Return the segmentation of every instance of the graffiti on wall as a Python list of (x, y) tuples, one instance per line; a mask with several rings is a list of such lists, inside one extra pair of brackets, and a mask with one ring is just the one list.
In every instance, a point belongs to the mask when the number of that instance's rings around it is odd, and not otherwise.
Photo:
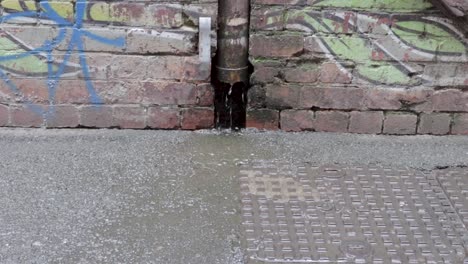
[[(366, 6), (378, 6), (375, 1), (343, 1), (324, 0), (316, 1), (312, 7), (273, 11), (268, 13), (263, 29), (275, 30), (284, 26), (287, 30), (303, 31), (311, 36), (305, 40), (307, 48), (317, 53), (323, 53), (336, 63), (344, 73), (372, 83), (391, 85), (416, 85), (453, 78), (455, 76), (435, 76), (425, 73), (420, 63), (427, 64), (443, 62), (451, 63), (468, 62), (468, 44), (466, 38), (444, 18), (428, 15), (420, 15), (400, 13), (396, 14), (374, 13), (374, 9), (365, 10)], [(394, 4), (393, 9), (411, 12), (425, 10), (431, 7), (426, 1), (406, 1), (399, 5)], [(363, 12), (320, 10), (317, 6), (323, 7), (363, 9)], [(460, 83), (466, 82), (466, 78), (460, 77)]]
[[(0, 23), (6, 23), (38, 18), (57, 27), (56, 35), (36, 47), (30, 46), (7, 30), (0, 28), (0, 77), (10, 90), (17, 95), (21, 95), (21, 91), (10, 77), (12, 75), (45, 77), (50, 106), (47, 111), (31, 102), (27, 102), (30, 109), (39, 114), (53, 114), (56, 91), (61, 78), (67, 74), (81, 72), (89, 95), (90, 104), (98, 105), (102, 103), (100, 98), (97, 94), (90, 77), (89, 67), (85, 54), (83, 40), (87, 38), (108, 45), (120, 47), (125, 46), (125, 38), (111, 39), (97, 35), (82, 27), (89, 11), (86, 6), (86, 0), (77, 0), (75, 10), (61, 9), (61, 2), (50, 3), (46, 1), (39, 2), (18, 0), (14, 1), (2, 1), (2, 6), (7, 13), (0, 17)], [(60, 45), (65, 45), (65, 52), (59, 60), (54, 54), (54, 50)], [(70, 59), (74, 52), (78, 57), (78, 63), (72, 63)]]

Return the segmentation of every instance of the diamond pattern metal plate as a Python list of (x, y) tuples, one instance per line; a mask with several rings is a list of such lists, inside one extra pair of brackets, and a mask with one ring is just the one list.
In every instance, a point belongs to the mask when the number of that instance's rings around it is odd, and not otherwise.
[(461, 218), (465, 226), (468, 227), (468, 168), (456, 168), (452, 169), (439, 170), (435, 172), (436, 176), (445, 192), (458, 214)]
[(445, 263), (465, 263), (467, 255), (468, 232), (445, 192), (461, 192), (463, 196), (453, 196), (458, 212), (468, 219), (467, 210), (468, 188), (459, 190), (458, 182), (466, 180), (467, 174), (455, 173), (459, 179), (452, 179), (450, 175), (443, 179), (447, 191), (443, 189), (434, 175), (407, 169), (398, 169), (375, 167), (353, 167), (298, 165), (258, 162), (259, 163), (242, 165), (241, 180), (243, 229), (246, 242), (248, 263)]

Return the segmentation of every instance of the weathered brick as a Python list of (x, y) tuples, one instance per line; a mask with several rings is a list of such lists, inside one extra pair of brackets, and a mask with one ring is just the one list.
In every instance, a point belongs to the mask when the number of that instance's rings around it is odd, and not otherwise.
[(359, 88), (335, 88), (329, 87), (331, 88), (326, 88), (322, 89), (323, 93), (322, 92), (322, 97), (318, 107), (326, 109), (339, 109), (348, 110), (361, 109), (363, 104), (364, 90)]
[(89, 93), (86, 87), (86, 83), (82, 80), (61, 80), (55, 94), (55, 102), (58, 104), (82, 104), (89, 103), (90, 99)]
[(179, 82), (143, 82), (141, 83), (136, 83), (134, 84), (141, 88), (135, 87), (131, 89), (141, 92), (140, 98), (141, 102), (146, 104), (165, 105), (197, 105), (197, 86), (194, 84)]
[(266, 67), (258, 66), (260, 67), (256, 67), (254, 72), (251, 76), (251, 82), (252, 84), (256, 84), (271, 83), (275, 81), (276, 76), (278, 76), (279, 72), (279, 68), (270, 67)]
[(280, 125), (282, 130), (287, 131), (297, 132), (301, 131), (314, 130), (314, 112), (307, 110), (285, 110), (280, 112)]
[(391, 88), (370, 88), (366, 90), (364, 97), (364, 104), (366, 108), (377, 110), (399, 110), (405, 108), (410, 108), (418, 112), (426, 110), (430, 110), (430, 106), (427, 106), (425, 103), (429, 101), (434, 92), (433, 89), (429, 89), (425, 88), (421, 89), (413, 89)]
[(303, 64), (299, 66), (294, 68), (287, 68), (283, 70), (283, 73), (285, 81), (295, 83), (313, 83), (317, 82), (318, 79), (320, 74), (320, 70), (318, 66), (314, 64)]
[(214, 116), (215, 116), (213, 108), (189, 108), (187, 109), (183, 109), (181, 113), (182, 118), (181, 121), (181, 128), (185, 130), (205, 129), (214, 128)]
[(139, 106), (115, 106), (113, 110), (113, 116), (115, 125), (121, 128), (128, 129), (141, 129), (146, 127), (146, 108)]
[(182, 26), (183, 24), (182, 5), (176, 4), (154, 4), (147, 7), (148, 15), (146, 19), (148, 21), (147, 24), (152, 25), (157, 25), (161, 27), (172, 28), (177, 28)]
[[(10, 98), (10, 102), (26, 103), (25, 102), (41, 104), (47, 104), (49, 101), (49, 93), (46, 79), (34, 78), (35, 79), (29, 78), (13, 78), (9, 81), (13, 83), (18, 92), (15, 91)], [(4, 81), (0, 79), (1, 84), (0, 85), (1, 86), (3, 85)], [(6, 89), (10, 89), (7, 86)]]
[[(40, 127), (42, 126), (44, 122), (43, 117), (43, 113), (41, 112), (36, 112), (32, 109), (24, 105), (20, 105), (16, 106), (10, 106), (10, 124), (11, 126), (22, 127)], [(45, 108), (41, 107), (38, 107), (40, 108), (35, 110), (40, 110)]]
[(284, 8), (280, 8), (268, 7), (267, 8), (263, 7), (264, 8), (252, 9), (251, 13), (251, 17), (250, 26), (252, 30), (280, 30), (284, 29), (285, 24), (284, 15)]
[(370, 134), (380, 134), (382, 131), (384, 116), (383, 112), (377, 111), (373, 112), (367, 111), (369, 112), (362, 112), (352, 111), (350, 117), (349, 132), (353, 133)]
[(197, 100), (197, 105), (209, 107), (214, 105), (214, 98), (215, 94), (214, 91), (214, 87), (210, 84), (202, 84), (197, 86), (197, 93), (198, 91)]
[(284, 85), (270, 85), (266, 87), (266, 103), (268, 108), (277, 109), (281, 109), (292, 108), (298, 105), (300, 92), (300, 87), (296, 86)]
[(143, 56), (137, 56), (131, 55), (133, 56), (125, 55), (115, 55), (112, 59), (112, 61), (108, 69), (111, 76), (115, 79), (135, 79), (140, 80), (145, 78), (147, 73), (148, 66), (148, 62), (147, 57)]
[(180, 128), (180, 111), (178, 108), (160, 107), (149, 107), (148, 112), (147, 125), (152, 128), (163, 129), (175, 129)]
[(399, 113), (396, 112), (392, 113), (387, 113), (384, 120), (384, 125), (383, 132), (384, 134), (405, 135), (411, 135), (416, 133), (417, 119), (418, 119), (416, 115), (408, 113)]
[(140, 68), (137, 70), (146, 71), (146, 78), (150, 80), (154, 80), (158, 79), (163, 80), (179, 80), (183, 79), (184, 75), (184, 70), (186, 66), (186, 57), (180, 56), (148, 56), (146, 57), (148, 68)]
[(325, 63), (321, 66), (320, 77), (320, 81), (324, 83), (340, 83), (344, 84), (351, 83), (352, 79), (352, 76), (347, 72), (341, 69), (340, 69), (336, 63)]
[[(123, 46), (117, 45), (109, 45), (100, 41), (90, 38), (83, 38), (83, 51), (108, 52), (123, 52), (126, 48), (124, 44)], [(87, 28), (87, 31), (93, 34), (98, 35), (105, 38), (112, 39), (116, 39), (124, 37), (126, 34), (126, 29), (121, 29), (115, 28), (109, 29), (109, 27), (102, 27), (100, 28)], [(69, 41), (62, 44), (61, 49), (63, 50), (67, 50)]]
[(453, 120), (452, 130), (451, 133), (457, 135), (468, 135), (468, 114), (455, 114)]
[(0, 126), (4, 126), (8, 125), (9, 121), (9, 109), (8, 107), (4, 105), (0, 105)]
[(149, 30), (141, 28), (130, 29), (127, 35), (127, 46), (126, 48), (127, 52), (143, 54), (155, 54), (159, 53), (170, 54), (181, 54), (196, 53), (195, 44), (199, 40), (195, 40), (196, 33), (184, 31), (178, 32), (162, 32), (154, 30)]
[(208, 64), (201, 62), (198, 56), (194, 57), (187, 57), (184, 62), (182, 79), (184, 80), (193, 81), (209, 81), (211, 73), (211, 64)]
[(432, 106), (434, 111), (439, 111), (468, 112), (468, 92), (464, 92), (460, 90), (452, 89), (444, 90), (434, 92), (432, 99)]
[(79, 112), (76, 106), (72, 105), (60, 105), (58, 106), (54, 106), (53, 111), (46, 115), (46, 127), (51, 128), (73, 128), (79, 126)]
[(85, 106), (81, 107), (80, 112), (80, 125), (86, 127), (105, 128), (114, 127), (113, 113), (113, 109), (111, 106), (95, 105)]
[(265, 108), (266, 106), (266, 91), (265, 86), (257, 85), (253, 85), (253, 86), (249, 88), (247, 94), (248, 92), (248, 107), (254, 109), (258, 109)]
[(451, 119), (452, 119), (450, 114), (438, 113), (430, 113), (428, 114), (421, 114), (420, 119), (418, 130), (418, 134), (425, 134), (442, 135), (447, 135), (450, 131)]
[(302, 52), (304, 48), (304, 38), (300, 35), (280, 35), (274, 36), (256, 35), (252, 35), (250, 41), (250, 55), (256, 57), (291, 57), (296, 55)]
[(183, 17), (185, 25), (191, 24), (197, 26), (199, 25), (199, 17), (210, 17), (212, 21), (212, 28), (216, 28), (218, 17), (217, 18), (218, 9), (217, 0), (200, 0), (198, 5), (192, 1), (192, 3), (186, 4), (183, 7)]
[(315, 107), (319, 107), (319, 105), (323, 105), (322, 100), (324, 92), (324, 88), (311, 87), (307, 86), (302, 86), (301, 88), (300, 86), (300, 91), (299, 102), (298, 107), (301, 108), (309, 109)]
[(141, 84), (137, 81), (126, 80), (124, 81), (94, 81), (94, 87), (97, 93), (97, 94), (104, 104), (109, 104), (107, 105), (116, 104), (133, 104), (142, 102), (142, 91)]
[(316, 131), (321, 132), (347, 132), (348, 128), (349, 120), (349, 114), (345, 112), (333, 111), (319, 111), (315, 113), (315, 124), (314, 126)]
[(364, 90), (360, 88), (339, 88), (335, 87), (323, 88), (311, 87), (303, 86), (301, 90), (300, 101), (299, 106), (302, 108), (308, 108), (317, 107), (323, 109), (352, 110), (359, 110), (363, 108)]
[(249, 128), (253, 128), (269, 130), (278, 130), (279, 128), (279, 111), (275, 110), (267, 109), (252, 109), (247, 111), (246, 123), (246, 127)]

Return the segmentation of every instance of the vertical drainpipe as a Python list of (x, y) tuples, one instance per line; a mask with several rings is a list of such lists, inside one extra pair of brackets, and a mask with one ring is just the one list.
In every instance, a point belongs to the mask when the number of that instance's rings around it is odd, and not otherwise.
[(218, 127), (225, 128), (240, 128), (245, 126), (246, 91), (249, 84), (249, 63), (248, 59), (250, 0), (219, 0), (218, 39), (218, 49), (215, 64), (215, 83), (217, 95), (217, 119)]

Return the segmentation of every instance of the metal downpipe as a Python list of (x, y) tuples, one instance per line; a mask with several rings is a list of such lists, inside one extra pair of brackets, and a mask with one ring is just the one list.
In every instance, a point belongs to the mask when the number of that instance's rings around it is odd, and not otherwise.
[(217, 126), (220, 128), (231, 128), (236, 129), (245, 127), (246, 92), (249, 85), (249, 62), (248, 58), (249, 40), (249, 28), (250, 0), (219, 0), (219, 8), (217, 54), (215, 61), (215, 76), (216, 98)]

